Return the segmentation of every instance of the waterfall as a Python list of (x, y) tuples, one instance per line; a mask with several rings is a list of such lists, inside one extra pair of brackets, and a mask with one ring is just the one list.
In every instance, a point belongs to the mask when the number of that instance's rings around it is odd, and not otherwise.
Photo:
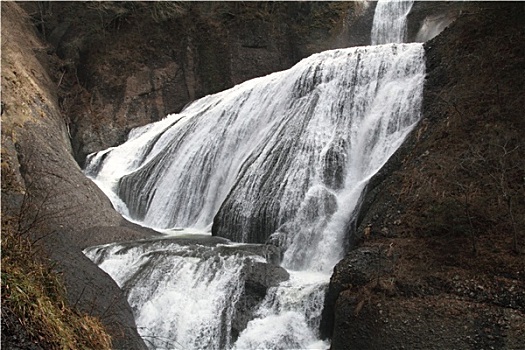
[[(86, 170), (106, 191), (111, 190), (126, 204), (131, 218), (151, 227), (161, 228), (188, 227), (203, 230), (210, 226), (221, 205), (226, 206), (227, 220), (217, 230), (219, 235), (231, 234), (235, 240), (263, 243), (274, 231), (311, 206), (305, 200), (313, 201), (321, 196), (328, 215), (333, 213), (335, 206), (330, 204), (348, 185), (377, 166), (365, 159), (373, 156), (375, 148), (385, 146), (385, 154), (396, 147), (389, 141), (418, 121), (418, 99), (404, 100), (417, 93), (412, 80), (421, 78), (423, 65), (413, 63), (422, 59), (421, 45), (402, 44), (386, 46), (373, 46), (327, 51), (305, 59), (289, 70), (252, 80), (226, 91), (196, 101), (180, 114), (171, 115), (159, 122), (134, 131), (127, 142), (118, 147), (90, 156)], [(255, 234), (253, 223), (258, 217), (269, 221), (264, 226), (273, 228), (260, 237), (251, 238), (248, 233)]]
[[(281, 266), (288, 270), (287, 277), (265, 287), (264, 293), (247, 279), (245, 271), (256, 263), (266, 271), (275, 271), (265, 255), (225, 254), (222, 243), (212, 247), (206, 244), (186, 245), (176, 241), (165, 240), (127, 245), (115, 244), (87, 249), (86, 254), (113, 277), (127, 293), (140, 333), (153, 349), (187, 348), (204, 349), (316, 349), (330, 347), (327, 342), (319, 340), (317, 332), (326, 289), (333, 267), (343, 257), (345, 241), (365, 186), (402, 143), (419, 119), (425, 70), (422, 44), (393, 43), (326, 51), (304, 59), (291, 69), (248, 81), (233, 88), (195, 101), (180, 113), (171, 115), (158, 122), (133, 130), (124, 144), (90, 156), (85, 171), (109, 196), (116, 208), (131, 219), (145, 225), (166, 230), (183, 228), (190, 232), (209, 233), (239, 242), (260, 243), (263, 250), (277, 244), (283, 251)], [(412, 3), (392, 2), (397, 11), (386, 11), (380, 0), (374, 21), (403, 23)], [(255, 288), (260, 298), (244, 300), (248, 288)], [(243, 317), (238, 316), (240, 303), (249, 309)], [(256, 273), (264, 282), (272, 274)], [(384, 32), (386, 27), (378, 25), (377, 32)], [(402, 39), (376, 39), (398, 41)]]
[(389, 43), (401, 43), (406, 42), (407, 30), (406, 26), (407, 22), (407, 17), (413, 5), (414, 1), (398, 0), (378, 0), (374, 15), (371, 37), (371, 41), (372, 45), (377, 45)]

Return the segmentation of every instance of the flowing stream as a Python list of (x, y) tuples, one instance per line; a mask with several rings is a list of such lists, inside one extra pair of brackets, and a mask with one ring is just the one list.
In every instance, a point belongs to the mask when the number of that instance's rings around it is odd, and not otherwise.
[[(85, 254), (112, 276), (125, 292), (134, 311), (139, 332), (152, 349), (326, 349), (330, 343), (319, 339), (318, 330), (325, 292), (333, 267), (343, 256), (345, 243), (365, 185), (402, 143), (419, 119), (425, 68), (423, 47), (420, 43), (404, 44), (395, 43), (326, 51), (304, 59), (291, 69), (248, 81), (223, 92), (197, 100), (180, 113), (171, 115), (160, 121), (132, 131), (124, 144), (90, 156), (85, 172), (102, 188), (120, 212), (131, 220), (170, 233), (161, 239), (87, 248)], [(381, 0), (377, 5), (375, 21), (394, 22), (400, 11), (386, 11)], [(195, 233), (208, 235), (212, 232), (230, 239), (184, 239)], [(373, 42), (384, 42), (383, 29), (374, 29)], [(405, 17), (412, 3), (400, 8)], [(275, 245), (281, 249), (282, 256), (275, 258)], [(259, 244), (236, 244), (231, 241)], [(184, 233), (183, 240), (176, 233)]]

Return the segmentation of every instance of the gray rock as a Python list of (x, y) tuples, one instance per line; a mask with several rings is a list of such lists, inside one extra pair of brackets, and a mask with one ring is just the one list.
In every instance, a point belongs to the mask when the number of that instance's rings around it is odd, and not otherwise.
[(112, 337), (112, 344), (114, 349), (129, 349), (146, 350), (147, 348), (138, 334), (132, 311), (122, 291), (109, 275), (103, 271), (86, 257), (80, 250), (72, 249), (61, 244), (55, 246), (51, 249), (46, 249), (50, 258), (56, 262), (54, 267), (56, 271), (60, 273), (67, 287), (66, 291), (69, 302), (83, 312), (99, 317), (105, 327)]
[(253, 261), (249, 261), (243, 269), (245, 280), (244, 291), (236, 305), (236, 310), (234, 318), (232, 322), (232, 340), (235, 341), (240, 333), (245, 329), (249, 321), (253, 319), (259, 305), (264, 299), (269, 288), (277, 286), (281, 282), (288, 280), (289, 276), (288, 272), (282, 267), (270, 264)]
[(365, 286), (372, 281), (392, 272), (394, 264), (394, 257), (389, 255), (389, 247), (381, 245), (361, 247), (351, 251), (335, 267), (329, 285), (328, 291), (325, 297), (325, 301), (320, 328), (322, 337), (329, 337), (333, 328), (334, 317), (336, 310), (336, 303), (341, 292), (347, 289), (351, 288), (355, 290)]

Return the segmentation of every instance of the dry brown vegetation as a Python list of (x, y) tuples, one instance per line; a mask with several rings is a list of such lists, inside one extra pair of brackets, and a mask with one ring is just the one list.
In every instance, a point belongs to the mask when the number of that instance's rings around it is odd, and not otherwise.
[(24, 233), (19, 230), (18, 218), (3, 215), (2, 220), (2, 235), (1, 246), (2, 250), (1, 269), (2, 281), (1, 285), (2, 297), (2, 345), (9, 345), (11, 340), (16, 342), (12, 345), (27, 346), (31, 343), (45, 349), (111, 349), (111, 339), (98, 319), (79, 312), (69, 305), (65, 296), (65, 290), (60, 277), (52, 268), (51, 263), (39, 257), (36, 247), (29, 238), (29, 232)]

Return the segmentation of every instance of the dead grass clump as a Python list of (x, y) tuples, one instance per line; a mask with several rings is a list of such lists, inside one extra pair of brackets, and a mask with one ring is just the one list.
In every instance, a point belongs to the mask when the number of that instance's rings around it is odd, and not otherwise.
[[(37, 344), (46, 349), (111, 349), (111, 339), (98, 319), (94, 317), (78, 312), (69, 306), (65, 298), (65, 290), (59, 275), (54, 272), (48, 261), (39, 261), (34, 252), (34, 247), (26, 236), (18, 233), (14, 219), (3, 217), (2, 222), (2, 238), (1, 242), (2, 254), (1, 263), (2, 319), (6, 322), (5, 317), (9, 314), (15, 317), (8, 317), (19, 325), (11, 325), (13, 329), (20, 328), (25, 330), (33, 343)], [(7, 334), (10, 324), (6, 324)]]

